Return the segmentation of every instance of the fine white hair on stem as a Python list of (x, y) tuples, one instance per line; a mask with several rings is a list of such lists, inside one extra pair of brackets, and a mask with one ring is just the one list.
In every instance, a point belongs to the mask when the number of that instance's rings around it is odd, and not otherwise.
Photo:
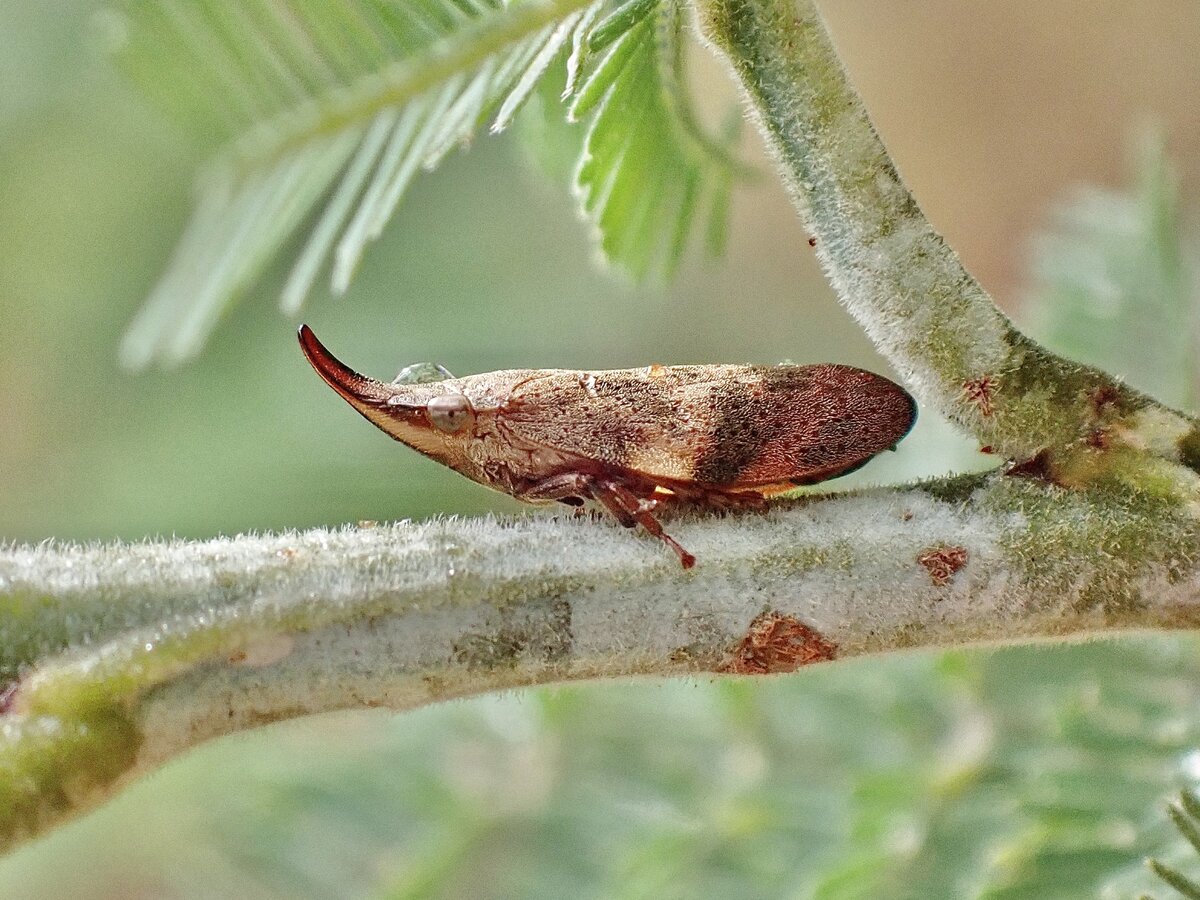
[(767, 513), (675, 518), (669, 528), (700, 560), (689, 572), (657, 542), (604, 521), (585, 518), (459, 519), (190, 542), (96, 545), (46, 544), (0, 550), (0, 599), (11, 613), (0, 626), (0, 665), (12, 680), (0, 719), (0, 766), (7, 803), (0, 804), (0, 840), (9, 845), (88, 808), (132, 778), (204, 739), (282, 718), (353, 706), (405, 707), (517, 685), (639, 674), (785, 673), (809, 662), (912, 647), (1019, 640), (1114, 629), (1189, 626), (1196, 618), (1200, 588), (1195, 521), (1172, 504), (1127, 493), (1070, 493), (1034, 480), (993, 474), (782, 504)]

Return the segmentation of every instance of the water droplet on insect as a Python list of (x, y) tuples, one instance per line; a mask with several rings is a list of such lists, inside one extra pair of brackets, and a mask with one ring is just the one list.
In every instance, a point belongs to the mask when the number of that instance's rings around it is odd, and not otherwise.
[(425, 362), (410, 365), (401, 370), (393, 381), (392, 384), (419, 384), (440, 382), (454, 377), (444, 366), (433, 363)]

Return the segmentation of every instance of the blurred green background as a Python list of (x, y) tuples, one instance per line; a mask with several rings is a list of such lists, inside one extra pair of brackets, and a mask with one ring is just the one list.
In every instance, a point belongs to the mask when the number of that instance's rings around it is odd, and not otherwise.
[[(1165, 822), (1162, 799), (1200, 776), (1197, 711), (1200, 658), (1191, 639), (1159, 639), (865, 660), (769, 681), (648, 682), (535, 691), (445, 705), (402, 716), (356, 713), (300, 721), (213, 743), (150, 777), (92, 816), (0, 861), (0, 897), (749, 897), (1130, 896), (1146, 884), (1139, 858), (1153, 852), (1192, 866)], [(104, 61), (98, 3), (37, 4), (0, 0), (0, 540), (186, 537), (442, 514), (528, 511), (404, 450), (357, 418), (311, 374), (295, 346), (294, 325), (274, 308), (281, 274), (273, 271), (221, 325), (199, 361), (181, 370), (130, 375), (115, 364), (119, 336), (165, 264), (187, 215), (200, 149), (140, 101)], [(1188, 0), (1140, 4), (1135, 19), (1124, 4), (1003, 2), (968, 9), (954, 2), (845, 2), (827, 5), (835, 37), (887, 143), (929, 215), (1008, 310), (1075, 355), (1094, 357), (1183, 404), (1192, 398), (1197, 322), (1188, 218), (1200, 173), (1200, 8)], [(716, 263), (693, 259), (668, 289), (639, 288), (600, 272), (566, 188), (536, 174), (519, 139), (485, 140), (417, 183), (344, 301), (319, 291), (303, 316), (334, 351), (365, 373), (388, 377), (410, 361), (437, 360), (459, 374), (512, 366), (607, 368), (660, 363), (836, 360), (888, 371), (825, 285), (787, 201), (750, 136), (746, 150), (767, 175), (737, 194), (729, 253)], [(853, 476), (861, 484), (989, 465), (969, 443), (927, 414), (899, 452)], [(1151, 121), (1161, 126), (1178, 184), (1149, 161), (1129, 169), (1131, 137)], [(696, 92), (717, 107), (734, 98), (722, 70), (699, 57)], [(1060, 212), (1080, 183), (1129, 189), (1123, 196), (1090, 193)], [(1112, 341), (1133, 323), (1150, 327), (1134, 341)]]

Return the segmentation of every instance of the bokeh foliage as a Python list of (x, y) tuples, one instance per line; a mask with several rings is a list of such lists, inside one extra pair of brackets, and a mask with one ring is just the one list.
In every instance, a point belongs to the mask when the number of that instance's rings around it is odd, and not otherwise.
[(1030, 311), (1032, 329), (1049, 345), (1066, 356), (1081, 358), (1131, 380), (1169, 404), (1194, 409), (1200, 380), (1200, 333), (1198, 326), (1200, 250), (1188, 225), (1187, 211), (1180, 208), (1178, 176), (1166, 160), (1163, 135), (1149, 130), (1138, 139), (1132, 188), (1122, 191), (1082, 185), (1058, 208), (1053, 229), (1037, 243), (1034, 263), (1040, 290)]
[[(1174, 839), (1160, 800), (1189, 779), (1195, 765), (1198, 652), (1193, 642), (1163, 639), (865, 660), (768, 683), (717, 681), (551, 689), (442, 706), (399, 717), (382, 714), (337, 715), (209, 746), (154, 776), (102, 811), (12, 858), (0, 869), (0, 886), (15, 895), (100, 897), (138, 891), (174, 897), (702, 897), (1128, 897), (1151, 882), (1141, 859)], [(88, 861), (84, 867), (54, 865), (64, 855)]]
[(379, 238), (413, 180), (485, 129), (503, 131), (544, 79), (553, 78), (562, 94), (558, 115), (589, 124), (577, 131), (575, 190), (605, 258), (640, 280), (677, 268), (697, 220), (707, 222), (710, 246), (725, 232), (735, 162), (728, 148), (704, 134), (683, 83), (683, 9), (673, 0), (529, 0), (510, 4), (496, 0), (356, 0), (342, 4), (272, 0), (115, 0), (107, 10), (117, 62), (146, 92), (196, 134), (219, 137), (219, 146), (199, 181), (196, 209), (165, 273), (124, 339), (123, 358), (133, 367), (192, 358), (233, 301), (239, 299), (290, 241), (302, 243), (281, 294), (284, 311), (297, 312), (326, 265), (336, 292), (346, 291), (370, 242)]

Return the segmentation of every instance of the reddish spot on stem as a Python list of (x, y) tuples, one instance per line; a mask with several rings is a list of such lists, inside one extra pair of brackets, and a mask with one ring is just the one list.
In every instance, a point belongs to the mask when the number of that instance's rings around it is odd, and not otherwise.
[(985, 375), (978, 378), (969, 380), (963, 384), (963, 392), (967, 401), (977, 406), (982, 416), (990, 417), (994, 410), (992, 396), (997, 383), (991, 375)]
[(721, 665), (717, 671), (730, 674), (753, 675), (785, 673), (794, 671), (799, 667), (836, 658), (837, 645), (827, 640), (818, 632), (794, 617), (771, 610), (756, 617), (728, 660)]
[(19, 682), (13, 681), (0, 688), (0, 715), (10, 712), (14, 704), (17, 693)]
[(964, 567), (968, 559), (968, 552), (965, 547), (950, 545), (939, 545), (925, 550), (919, 554), (917, 561), (927, 570), (932, 581), (935, 586), (944, 586), (948, 584), (956, 572)]
[(1093, 390), (1090, 395), (1090, 400), (1097, 416), (1102, 415), (1107, 408), (1115, 405), (1119, 398), (1119, 393), (1118, 388), (1114, 385), (1103, 385)]
[(1050, 462), (1048, 451), (1042, 450), (1027, 460), (1012, 463), (1005, 471), (1008, 476), (1033, 478), (1052, 483), (1056, 483)]
[(817, 237), (809, 237), (807, 241), (809, 247), (815, 247), (817, 243)]

